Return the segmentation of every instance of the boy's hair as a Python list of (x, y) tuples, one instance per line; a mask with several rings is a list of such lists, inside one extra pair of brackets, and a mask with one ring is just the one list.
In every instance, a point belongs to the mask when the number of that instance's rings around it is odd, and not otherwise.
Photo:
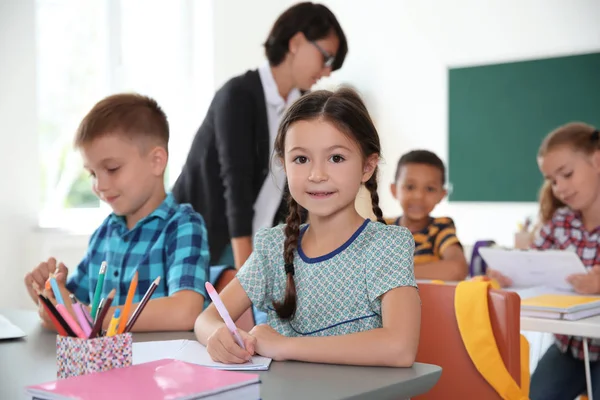
[[(284, 148), (287, 131), (293, 124), (299, 121), (321, 120), (331, 123), (350, 138), (356, 142), (362, 153), (364, 159), (374, 154), (381, 155), (381, 146), (377, 131), (362, 100), (354, 90), (348, 88), (344, 88), (333, 92), (325, 90), (314, 91), (300, 98), (288, 109), (281, 122), (274, 147), (275, 153), (280, 159), (284, 159)], [(296, 293), (293, 263), (300, 233), (301, 215), (301, 207), (290, 194), (288, 198), (289, 214), (286, 220), (284, 250), (284, 259), (287, 281), (284, 302), (272, 302), (279, 317), (285, 319), (292, 318), (296, 308)], [(385, 223), (379, 204), (379, 198), (377, 192), (377, 166), (371, 177), (365, 184), (371, 195), (373, 211), (379, 222)]]
[(440, 170), (442, 177), (442, 185), (445, 185), (446, 181), (446, 171), (445, 166), (442, 160), (434, 153), (430, 151), (426, 150), (414, 150), (404, 154), (399, 160), (397, 166), (394, 182), (397, 182), (400, 176), (401, 170), (402, 167), (408, 164), (423, 164), (432, 166)]
[[(592, 126), (581, 122), (572, 122), (559, 127), (553, 131), (549, 133), (543, 141), (538, 151), (538, 158), (543, 157), (550, 151), (559, 147), (564, 146), (570, 147), (572, 150), (582, 152), (586, 154), (591, 154), (600, 149), (600, 139), (598, 130)], [(540, 218), (543, 223), (549, 222), (557, 209), (566, 205), (553, 194), (551, 182), (546, 180), (543, 184), (539, 194), (540, 210)]]
[(96, 139), (108, 134), (116, 134), (123, 135), (131, 139), (140, 138), (149, 138), (168, 150), (169, 134), (169, 127), (166, 115), (156, 101), (149, 97), (133, 93), (123, 93), (109, 96), (96, 103), (84, 118), (80, 124), (77, 131), (74, 144), (77, 148), (90, 143)]
[(294, 5), (281, 14), (274, 24), (264, 44), (266, 56), (271, 66), (276, 66), (283, 62), (289, 50), (289, 41), (297, 32), (302, 32), (308, 41), (314, 41), (322, 39), (334, 33), (339, 40), (339, 47), (332, 66), (333, 72), (341, 67), (347, 54), (348, 48), (347, 41), (344, 33), (339, 23), (333, 13), (325, 5), (308, 2), (303, 2)]

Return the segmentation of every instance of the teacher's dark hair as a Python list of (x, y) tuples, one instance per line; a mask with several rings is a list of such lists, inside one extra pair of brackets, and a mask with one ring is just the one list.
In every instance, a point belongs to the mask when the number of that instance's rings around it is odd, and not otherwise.
[(334, 15), (326, 6), (310, 2), (302, 2), (291, 7), (281, 14), (274, 24), (264, 44), (266, 56), (271, 66), (276, 66), (282, 63), (289, 50), (289, 41), (297, 32), (302, 32), (308, 41), (315, 41), (325, 38), (333, 32), (339, 40), (339, 47), (332, 66), (332, 71), (338, 70), (343, 65), (348, 49), (347, 41), (344, 33), (339, 23)]

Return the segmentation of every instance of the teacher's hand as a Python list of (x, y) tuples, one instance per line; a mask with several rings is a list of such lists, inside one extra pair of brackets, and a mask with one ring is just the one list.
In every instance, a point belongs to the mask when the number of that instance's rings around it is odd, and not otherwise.
[(571, 284), (576, 292), (580, 294), (585, 294), (589, 295), (594, 294), (600, 294), (600, 265), (596, 265), (586, 274), (573, 274), (567, 277), (567, 281)]

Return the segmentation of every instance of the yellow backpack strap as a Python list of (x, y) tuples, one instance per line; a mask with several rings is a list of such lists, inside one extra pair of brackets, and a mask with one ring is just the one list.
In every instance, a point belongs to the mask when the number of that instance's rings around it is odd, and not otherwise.
[(497, 280), (495, 279), (490, 278), (486, 276), (479, 275), (477, 276), (476, 276), (471, 279), (472, 281), (483, 282), (489, 282), (491, 286), (491, 288), (496, 289), (501, 289), (501, 287)]
[[(503, 400), (528, 400), (528, 392), (519, 387), (506, 368), (499, 351), (495, 340), (489, 315), (488, 302), (488, 291), (491, 285), (491, 281), (462, 281), (457, 285), (455, 295), (455, 312), (459, 330), (466, 349), (476, 368), (488, 383), (493, 387)], [(523, 355), (523, 348), (520, 355)]]
[(529, 363), (530, 359), (530, 350), (528, 341), (524, 335), (520, 335), (520, 348), (521, 382), (521, 389), (523, 393), (528, 394), (530, 385), (530, 367)]

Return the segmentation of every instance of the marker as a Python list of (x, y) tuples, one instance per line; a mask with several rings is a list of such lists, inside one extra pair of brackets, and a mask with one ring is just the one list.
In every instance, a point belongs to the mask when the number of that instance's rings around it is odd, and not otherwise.
[(91, 326), (88, 320), (85, 315), (84, 308), (82, 304), (78, 302), (73, 294), (71, 294), (70, 297), (72, 304), (73, 309), (80, 326), (84, 333), (86, 338), (90, 336), (91, 330)]
[(206, 282), (205, 285), (206, 289), (218, 312), (221, 317), (225, 323), (227, 327), (234, 337), (237, 343), (242, 349), (246, 350), (244, 343), (235, 325), (221, 299), (217, 292), (210, 282)]
[(88, 336), (86, 336), (81, 328), (73, 318), (70, 314), (66, 307), (62, 304), (57, 304), (56, 307), (57, 310), (74, 333), (78, 337), (82, 339), (87, 339)]

